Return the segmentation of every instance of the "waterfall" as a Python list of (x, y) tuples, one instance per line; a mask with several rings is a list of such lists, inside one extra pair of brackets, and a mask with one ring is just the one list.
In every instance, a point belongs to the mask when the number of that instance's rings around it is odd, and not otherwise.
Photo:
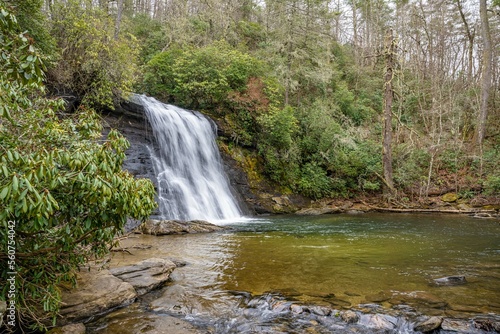
[(229, 182), (224, 172), (219, 151), (216, 142), (216, 130), (215, 125), (200, 113), (165, 104), (147, 96), (135, 96), (144, 107), (149, 122), (159, 149), (151, 151), (153, 163), (157, 177), (158, 197), (160, 213), (164, 219), (172, 219), (191, 220), (198, 219), (212, 221), (216, 221), (240, 218), (241, 214), (239, 206), (231, 192)]

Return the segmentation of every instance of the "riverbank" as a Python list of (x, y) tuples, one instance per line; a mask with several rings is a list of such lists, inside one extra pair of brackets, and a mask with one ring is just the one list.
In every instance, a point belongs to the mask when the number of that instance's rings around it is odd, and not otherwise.
[[(424, 223), (435, 232), (424, 238), (410, 226), (421, 226), (428, 215), (415, 215), (417, 224), (403, 221), (414, 215), (352, 214), (337, 215), (280, 217), (271, 224), (264, 219), (232, 226), (232, 230), (225, 230), (210, 234), (196, 234), (155, 236), (134, 234), (122, 240), (108, 265), (112, 269), (130, 265), (151, 257), (159, 257), (185, 264), (174, 269), (168, 282), (160, 288), (139, 297), (135, 303), (88, 324), (87, 333), (123, 333), (124, 328), (142, 329), (153, 328), (172, 317), (179, 319), (179, 323), (188, 322), (192, 329), (204, 333), (353, 333), (411, 333), (421, 326), (431, 326), (429, 322), (440, 328), (436, 333), (450, 331), (461, 333), (484, 333), (498, 325), (498, 313), (490, 312), (499, 307), (483, 300), (488, 293), (473, 292), (474, 297), (462, 295), (463, 291), (481, 288), (484, 275), (474, 270), (487, 270), (489, 277), (497, 270), (488, 261), (470, 259), (462, 252), (460, 264), (447, 259), (469, 242), (460, 241), (461, 245), (453, 246), (447, 241), (463, 237), (443, 234), (457, 224), (473, 239), (488, 244), (496, 232), (487, 230), (488, 225), (496, 230), (497, 224), (493, 221), (474, 220), (467, 217), (458, 219), (456, 215), (439, 215), (437, 221)], [(441, 277), (443, 273), (451, 274), (464, 273), (467, 283), (462, 285), (432, 287), (432, 278)], [(432, 264), (435, 258), (418, 250), (432, 248), (420, 242), (430, 238), (435, 240), (430, 243), (439, 248), (442, 269), (435, 273)], [(347, 239), (319, 244), (311, 238), (317, 228), (331, 236), (346, 234)], [(379, 222), (399, 217), (395, 226), (398, 233), (373, 233)], [(414, 271), (409, 267), (419, 256), (424, 256), (431, 265), (415, 264), (416, 277), (406, 276)], [(390, 245), (366, 246), (365, 241), (379, 242), (385, 234)], [(335, 226), (346, 220), (353, 221), (338, 231)], [(334, 224), (325, 231), (324, 224), (330, 220)], [(398, 263), (403, 266), (395, 271), (391, 268)], [(419, 236), (414, 242), (408, 239), (411, 235)], [(381, 255), (388, 252), (392, 254), (386, 260)], [(306, 221), (317, 221), (312, 225), (304, 225)], [(457, 298), (450, 300), (447, 296), (457, 294)], [(436, 230), (432, 226), (439, 226), (450, 221)]]

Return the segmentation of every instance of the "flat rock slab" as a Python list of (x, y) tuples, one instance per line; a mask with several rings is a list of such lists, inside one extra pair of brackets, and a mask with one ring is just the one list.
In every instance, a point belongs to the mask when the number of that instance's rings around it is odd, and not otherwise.
[(58, 325), (63, 325), (88, 319), (97, 315), (102, 314), (111, 309), (131, 304), (137, 298), (137, 293), (132, 285), (114, 276), (107, 270), (99, 270), (94, 267), (89, 270), (85, 269), (77, 274), (77, 287), (73, 289), (62, 291), (62, 301), (60, 313), (61, 319), (58, 321)]
[(140, 296), (161, 286), (169, 279), (171, 272), (178, 266), (173, 262), (166, 259), (154, 258), (144, 260), (134, 265), (115, 268), (110, 270), (111, 274), (124, 281), (131, 284), (135, 289), (138, 295)]
[(144, 234), (157, 235), (155, 236), (168, 235), (182, 234), (195, 233), (205, 233), (219, 231), (223, 230), (224, 228), (220, 226), (215, 225), (206, 221), (198, 220), (189, 221), (173, 220), (148, 220), (141, 224), (135, 231), (135, 233)]

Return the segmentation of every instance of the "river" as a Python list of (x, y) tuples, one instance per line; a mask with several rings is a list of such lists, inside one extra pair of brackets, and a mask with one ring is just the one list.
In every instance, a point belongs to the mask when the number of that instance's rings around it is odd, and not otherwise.
[[(313, 320), (282, 311), (292, 305), (313, 305), (338, 312), (349, 309), (363, 313), (381, 313), (405, 319), (395, 326), (394, 332), (411, 332), (411, 320), (420, 315), (433, 315), (445, 317), (468, 319), (487, 314), (499, 316), (500, 312), (500, 224), (499, 220), (477, 219), (456, 215), (362, 214), (358, 215), (288, 216), (273, 216), (230, 223), (225, 232), (160, 237), (137, 235), (122, 242), (124, 247), (139, 243), (153, 246), (146, 250), (131, 250), (132, 254), (120, 253), (114, 255), (111, 266), (127, 265), (149, 257), (161, 257), (186, 261), (186, 266), (175, 269), (170, 283), (159, 291), (145, 297), (138, 307), (144, 311), (172, 315), (185, 319), (211, 333), (266, 332), (301, 333), (304, 322)], [(457, 285), (437, 285), (433, 279), (449, 276), (465, 276), (466, 283)], [(315, 318), (316, 326), (328, 332), (337, 325), (324, 323)], [(106, 326), (106, 318), (94, 326), (95, 333), (102, 333)]]

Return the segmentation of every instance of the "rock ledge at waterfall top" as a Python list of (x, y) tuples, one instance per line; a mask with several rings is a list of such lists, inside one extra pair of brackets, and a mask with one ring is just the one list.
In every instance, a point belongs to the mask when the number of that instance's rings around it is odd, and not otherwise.
[(136, 228), (134, 232), (138, 234), (147, 234), (159, 236), (164, 235), (182, 234), (195, 233), (206, 233), (219, 231), (224, 230), (224, 227), (218, 226), (203, 220), (181, 221), (183, 220), (155, 220), (151, 219), (146, 221)]

